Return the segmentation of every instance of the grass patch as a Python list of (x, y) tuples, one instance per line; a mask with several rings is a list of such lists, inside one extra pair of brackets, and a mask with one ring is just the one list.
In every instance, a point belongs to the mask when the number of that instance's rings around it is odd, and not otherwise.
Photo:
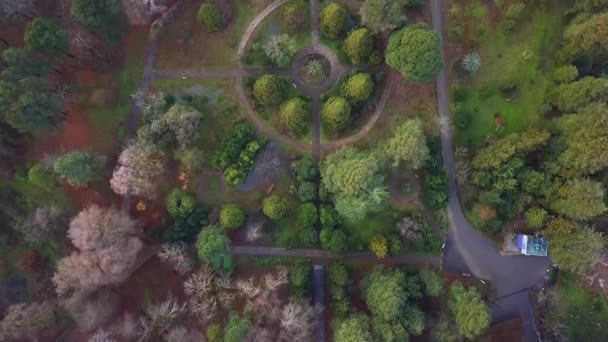
[[(498, 25), (484, 34), (479, 43), (482, 62), (481, 68), (478, 73), (461, 83), (467, 94), (466, 99), (455, 106), (461, 106), (459, 110), (469, 113), (471, 121), (467, 128), (457, 130), (456, 140), (459, 145), (477, 146), (488, 136), (494, 132), (496, 126), (495, 117), (499, 116), (504, 119), (506, 133), (522, 131), (540, 123), (545, 91), (550, 82), (549, 76), (552, 66), (549, 62), (555, 49), (559, 45), (561, 24), (560, 17), (542, 7), (530, 9), (532, 18), (521, 20), (517, 32), (507, 33)], [(508, 93), (502, 90), (510, 85), (517, 87)], [(458, 114), (454, 119), (458, 120)], [(453, 112), (457, 112), (454, 107)]]
[(357, 250), (367, 250), (368, 248), (369, 242), (373, 236), (378, 235), (386, 236), (391, 233), (395, 233), (395, 225), (399, 218), (403, 216), (401, 212), (390, 209), (385, 210), (376, 214), (368, 215), (362, 222), (352, 223), (344, 222), (341, 227), (346, 233), (348, 241), (348, 245)]

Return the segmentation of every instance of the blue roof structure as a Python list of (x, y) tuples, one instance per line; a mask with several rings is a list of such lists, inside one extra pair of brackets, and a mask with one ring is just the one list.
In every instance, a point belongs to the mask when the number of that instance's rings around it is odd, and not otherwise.
[(547, 248), (548, 244), (548, 240), (544, 237), (540, 236), (534, 236), (521, 234), (517, 234), (517, 246), (523, 255), (540, 256), (547, 256), (548, 253)]

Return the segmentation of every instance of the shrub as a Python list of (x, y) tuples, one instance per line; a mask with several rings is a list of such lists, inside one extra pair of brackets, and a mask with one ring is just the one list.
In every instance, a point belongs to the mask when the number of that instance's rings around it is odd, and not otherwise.
[(274, 75), (266, 74), (258, 78), (255, 82), (253, 88), (253, 92), (254, 96), (259, 103), (263, 105), (274, 105), (278, 104), (282, 101), (285, 96), (286, 90), (286, 85), (284, 80), (278, 76)]
[(529, 227), (534, 229), (538, 229), (542, 227), (545, 221), (547, 214), (546, 210), (542, 208), (534, 207), (535, 208), (531, 208), (526, 211), (525, 216), (526, 223)]
[(297, 191), (297, 195), (300, 200), (304, 202), (308, 202), (313, 201), (317, 199), (317, 194), (318, 190), (316, 184), (312, 182), (308, 182), (304, 181), (306, 182), (301, 182), (299, 186)]
[(212, 32), (218, 30), (222, 22), (222, 14), (219, 8), (215, 4), (209, 3), (203, 3), (200, 7), (197, 13), (197, 20), (207, 31)]
[(373, 43), (372, 37), (370, 32), (367, 28), (363, 27), (350, 31), (344, 41), (343, 48), (344, 51), (349, 58), (353, 64), (360, 64), (365, 62), (372, 53)]
[(439, 73), (443, 65), (438, 35), (423, 24), (416, 24), (395, 32), (390, 36), (386, 52), (386, 63), (399, 71), (405, 79), (416, 82), (424, 83), (434, 79)]
[(275, 64), (280, 66), (289, 64), (291, 61), (291, 59), (296, 52), (297, 48), (295, 39), (286, 34), (280, 34), (282, 35), (275, 36), (268, 42), (264, 45), (264, 52), (267, 58)]
[(350, 105), (347, 100), (341, 97), (333, 96), (327, 100), (323, 106), (321, 114), (321, 118), (325, 127), (331, 131), (338, 131), (342, 130), (348, 126), (351, 120), (351, 109)]
[(341, 91), (342, 96), (352, 103), (361, 103), (367, 100), (373, 91), (374, 87), (374, 84), (370, 75), (365, 73), (359, 73), (350, 77), (342, 86)]
[(167, 209), (168, 213), (174, 218), (179, 218), (188, 216), (194, 209), (195, 205), (195, 201), (193, 196), (189, 194), (178, 188), (176, 188), (166, 197), (165, 202)]
[(298, 234), (298, 238), (302, 246), (307, 247), (311, 247), (318, 243), (318, 235), (316, 231), (313, 226), (309, 226), (307, 227), (303, 227), (299, 229)]
[(267, 197), (263, 200), (263, 213), (269, 218), (275, 220), (281, 218), (287, 210), (287, 201), (278, 195), (272, 195)]
[(305, 157), (295, 163), (295, 168), (296, 174), (298, 181), (311, 180), (318, 175), (319, 171), (316, 163), (309, 157)]
[(177, 217), (171, 226), (166, 230), (164, 232), (162, 236), (163, 241), (173, 243), (177, 243), (181, 242), (190, 243), (203, 226), (207, 225), (207, 211), (200, 207), (194, 207), (192, 211), (187, 215), (183, 217)]
[(435, 271), (431, 269), (424, 269), (419, 272), (419, 276), (425, 286), (425, 291), (426, 295), (435, 297), (440, 295), (443, 291), (443, 280), (441, 276)]
[(219, 259), (222, 253), (224, 253), (228, 251), (230, 244), (229, 240), (222, 229), (216, 226), (207, 226), (202, 229), (198, 236), (196, 245), (198, 254), (202, 261), (210, 265), (220, 267)]
[(345, 234), (342, 230), (338, 229), (323, 227), (324, 228), (320, 231), (319, 238), (322, 249), (329, 250), (335, 252), (341, 252), (346, 250), (347, 244), (347, 239)]
[(567, 66), (562, 66), (555, 69), (553, 73), (553, 80), (558, 83), (570, 83), (574, 81), (578, 76), (578, 69), (573, 65), (565, 65)]
[(246, 124), (237, 124), (232, 130), (232, 131), (223, 137), (213, 154), (212, 161), (212, 165), (219, 170), (224, 170), (231, 164), (238, 160), (241, 150), (250, 142), (256, 138), (256, 132), (254, 128)]
[(322, 207), (321, 205), (320, 216), (320, 221), (322, 226), (325, 227), (329, 228), (333, 228), (339, 225), (340, 223), (340, 217), (337, 211), (332, 207), (327, 205), (323, 205)]
[(294, 98), (282, 103), (280, 110), (280, 114), (283, 125), (289, 130), (295, 133), (301, 133), (305, 130), (308, 125), (310, 118), (310, 107), (307, 102), (300, 98)]
[(222, 227), (228, 230), (232, 230), (237, 228), (241, 226), (245, 223), (245, 219), (246, 217), (244, 211), (239, 207), (235, 204), (227, 204), (222, 207), (220, 213), (219, 222)]
[(316, 206), (312, 203), (302, 203), (297, 209), (296, 217), (297, 221), (298, 227), (303, 228), (312, 226), (316, 223), (318, 216), (317, 210)]
[(401, 251), (402, 245), (401, 241), (398, 235), (396, 234), (390, 234), (388, 238), (388, 251), (390, 255), (397, 255)]
[(462, 58), (461, 64), (464, 70), (470, 73), (474, 73), (478, 71), (481, 65), (481, 58), (479, 54), (475, 52), (467, 54)]
[(288, 3), (284, 5), (281, 11), (281, 24), (285, 30), (291, 33), (296, 33), (300, 31), (306, 23), (307, 13), (307, 7), (304, 1), (300, 0), (293, 0)]
[(75, 151), (71, 151), (60, 156), (56, 159), (53, 165), (54, 170), (63, 180), (72, 185), (78, 187), (85, 187), (89, 182), (101, 179), (103, 172), (103, 168), (106, 161), (106, 156), (99, 156), (89, 152), (81, 151)]
[(332, 2), (326, 6), (321, 10), (320, 17), (320, 28), (322, 33), (326, 36), (331, 39), (335, 39), (339, 37), (343, 32), (346, 24), (346, 20), (348, 15), (346, 11), (343, 7), (336, 3)]
[(379, 235), (375, 235), (370, 241), (369, 249), (380, 259), (382, 259), (387, 256), (388, 250), (387, 241), (385, 237)]

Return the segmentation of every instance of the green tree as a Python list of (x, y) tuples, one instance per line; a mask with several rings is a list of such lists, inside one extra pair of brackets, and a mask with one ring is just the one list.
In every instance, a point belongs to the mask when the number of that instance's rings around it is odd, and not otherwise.
[(48, 63), (34, 56), (31, 51), (27, 49), (7, 48), (2, 53), (2, 58), (4, 65), (1, 75), (2, 80), (11, 82), (15, 82), (20, 79), (32, 76), (39, 77), (45, 77), (50, 68)]
[(306, 101), (298, 97), (287, 100), (280, 105), (280, 115), (283, 125), (289, 130), (296, 133), (302, 133), (307, 127), (309, 123), (311, 114), (310, 111), (310, 105)]
[(449, 292), (448, 306), (455, 320), (459, 333), (469, 339), (473, 339), (480, 335), (489, 327), (490, 319), (489, 311), (486, 304), (483, 301), (480, 295), (475, 288), (465, 289), (461, 283), (457, 282), (451, 285)]
[(232, 230), (237, 228), (241, 226), (245, 223), (246, 216), (244, 212), (238, 205), (234, 204), (227, 204), (222, 207), (220, 214), (219, 221), (221, 226), (228, 230)]
[(213, 225), (211, 226), (207, 226), (202, 229), (198, 236), (196, 245), (198, 254), (202, 261), (209, 265), (218, 264), (221, 254), (228, 252), (230, 246), (230, 242), (224, 231), (218, 226)]
[(305, 2), (301, 0), (292, 0), (283, 6), (281, 12), (281, 23), (284, 29), (290, 33), (297, 33), (304, 28), (308, 17), (307, 11), (308, 9)]
[(363, 299), (374, 316), (379, 317), (386, 321), (393, 321), (398, 320), (403, 313), (404, 308), (409, 298), (408, 294), (404, 287), (406, 280), (405, 274), (399, 270), (392, 271), (381, 269), (377, 269), (362, 280), (361, 285)]
[(297, 195), (300, 200), (304, 202), (309, 202), (314, 201), (317, 199), (317, 195), (318, 191), (316, 183), (305, 181), (300, 183), (297, 190)]
[(221, 327), (219, 324), (215, 323), (209, 326), (206, 333), (208, 341), (211, 342), (222, 342), (223, 339)]
[(372, 93), (374, 88), (374, 84), (370, 75), (366, 73), (358, 73), (348, 78), (341, 88), (341, 92), (342, 96), (352, 103), (361, 103), (367, 100)]
[(425, 286), (425, 291), (426, 295), (436, 297), (442, 294), (443, 290), (443, 280), (441, 276), (435, 271), (431, 269), (424, 269), (419, 272), (420, 278)]
[(535, 207), (528, 209), (525, 213), (525, 218), (527, 226), (534, 229), (538, 229), (542, 227), (546, 218), (547, 214), (546, 210), (542, 208)]
[(360, 7), (359, 12), (363, 24), (371, 29), (375, 34), (383, 31), (391, 31), (402, 25), (406, 22), (406, 17), (404, 12), (404, 8), (408, 0), (364, 0)]
[(606, 211), (606, 206), (604, 203), (604, 189), (601, 183), (592, 180), (579, 178), (568, 181), (557, 190), (550, 202), (551, 209), (570, 218), (577, 220), (584, 220), (593, 218), (602, 214)]
[(321, 114), (321, 118), (325, 127), (331, 131), (339, 131), (344, 129), (350, 124), (351, 120), (351, 109), (350, 105), (347, 100), (341, 97), (333, 96), (327, 99), (322, 108)]
[(97, 31), (105, 34), (108, 38), (115, 39), (118, 31), (122, 24), (123, 9), (120, 0), (105, 0), (101, 1), (97, 0), (71, 0), (71, 14), (75, 21), (79, 22), (84, 26), (93, 31)]
[(458, 333), (457, 334), (456, 329), (448, 318), (444, 316), (441, 316), (434, 326), (432, 331), (432, 335), (437, 342), (456, 342), (460, 340)]
[(270, 41), (266, 43), (264, 47), (264, 51), (269, 60), (279, 66), (289, 65), (293, 56), (297, 52), (297, 47), (295, 39), (286, 34), (282, 34), (273, 37)]
[(372, 340), (372, 338), (369, 332), (369, 325), (370, 325), (368, 317), (362, 314), (354, 314), (345, 319), (339, 320), (334, 324), (334, 342), (368, 342)]
[(405, 79), (416, 82), (422, 83), (427, 82), (435, 78), (439, 73), (443, 65), (439, 38), (437, 34), (430, 29), (424, 24), (414, 24), (391, 34), (386, 53), (386, 60), (387, 64), (399, 71)]
[(562, 66), (555, 69), (553, 73), (553, 80), (557, 83), (570, 83), (576, 80), (579, 74), (577, 68), (573, 65), (565, 65), (567, 66)]
[(387, 197), (387, 193), (383, 177), (381, 172), (382, 164), (377, 155), (373, 153), (360, 151), (351, 147), (344, 147), (326, 158), (322, 163), (321, 167), (322, 183), (329, 192), (334, 194), (337, 212), (344, 218), (352, 223), (363, 219), (367, 214), (381, 209)]
[(317, 210), (316, 206), (312, 203), (302, 203), (297, 209), (296, 215), (296, 219), (298, 224), (298, 227), (302, 228), (311, 227), (317, 222), (318, 216)]
[(372, 253), (379, 259), (382, 259), (386, 257), (388, 253), (388, 245), (387, 240), (384, 236), (380, 235), (376, 235), (371, 238), (371, 239), (369, 243), (369, 248)]
[(343, 49), (346, 54), (350, 60), (354, 64), (360, 64), (366, 62), (369, 56), (371, 55), (373, 47), (373, 40), (369, 29), (362, 27), (349, 32), (343, 44)]
[(236, 312), (230, 312), (224, 331), (224, 342), (241, 342), (244, 338), (251, 325), (251, 323), (247, 317), (242, 317)]
[(320, 28), (322, 33), (326, 36), (331, 39), (337, 39), (343, 32), (345, 27), (348, 14), (346, 10), (342, 6), (335, 2), (331, 2), (322, 9), (320, 13)]
[(253, 92), (254, 96), (259, 103), (263, 105), (275, 105), (281, 103), (285, 96), (286, 90), (286, 86), (285, 81), (278, 76), (269, 74), (265, 74), (258, 78), (255, 82), (253, 88)]
[(54, 171), (64, 180), (71, 185), (78, 187), (83, 187), (92, 181), (98, 180), (102, 179), (103, 169), (106, 161), (106, 157), (97, 155), (84, 151), (75, 150), (66, 153), (56, 158), (53, 165)]
[(594, 174), (607, 168), (608, 166), (608, 149), (605, 148), (608, 141), (608, 106), (603, 103), (594, 103), (578, 111), (578, 113), (573, 115), (566, 115), (559, 118), (557, 122), (560, 130), (565, 139), (565, 148), (558, 159), (558, 163), (561, 169), (561, 173), (567, 176), (580, 176), (590, 174)]
[(223, 18), (221, 10), (213, 3), (203, 3), (199, 8), (197, 14), (197, 19), (198, 23), (202, 25), (208, 32), (213, 32), (219, 29), (222, 24)]
[(569, 113), (578, 111), (587, 105), (595, 101), (600, 102), (608, 100), (608, 79), (596, 78), (590, 76), (586, 76), (574, 82), (565, 84), (561, 84), (556, 87), (555, 92), (549, 95), (553, 102), (562, 112)]
[(551, 257), (554, 262), (559, 265), (562, 269), (577, 273), (582, 273), (598, 262), (602, 260), (602, 254), (606, 246), (606, 240), (602, 233), (593, 231), (593, 229), (586, 227), (580, 227), (574, 233), (563, 236), (558, 236), (551, 239), (549, 251)]
[(383, 145), (382, 150), (389, 159), (393, 161), (394, 166), (397, 166), (400, 162), (404, 162), (410, 167), (414, 169), (418, 169), (423, 166), (426, 161), (430, 158), (430, 151), (427, 145), (426, 138), (423, 129), (422, 123), (420, 119), (413, 119), (406, 121), (394, 129), (392, 135)]
[(603, 12), (592, 15), (583, 14), (572, 20), (565, 30), (563, 36), (563, 51), (570, 57), (574, 58), (583, 54), (589, 54), (593, 56), (604, 57), (608, 52), (608, 43), (605, 38), (608, 34), (608, 13)]
[(271, 219), (275, 220), (279, 219), (284, 215), (287, 210), (287, 201), (280, 196), (275, 194), (267, 197), (263, 200), (263, 213)]
[(311, 181), (319, 174), (319, 170), (317, 165), (313, 159), (309, 157), (305, 156), (300, 160), (295, 163), (295, 170), (298, 181)]
[(319, 238), (322, 249), (329, 250), (335, 252), (341, 252), (346, 250), (347, 245), (347, 241), (346, 234), (342, 230), (333, 228), (323, 227), (319, 234)]
[(35, 51), (52, 58), (60, 56), (68, 52), (68, 40), (66, 32), (61, 27), (51, 20), (49, 19), (38, 17), (29, 23), (26, 29), (24, 37), (25, 43), (27, 47)]
[(195, 201), (194, 197), (190, 194), (178, 188), (176, 188), (166, 197), (165, 202), (168, 213), (174, 218), (182, 218), (186, 217), (191, 214), (195, 207)]

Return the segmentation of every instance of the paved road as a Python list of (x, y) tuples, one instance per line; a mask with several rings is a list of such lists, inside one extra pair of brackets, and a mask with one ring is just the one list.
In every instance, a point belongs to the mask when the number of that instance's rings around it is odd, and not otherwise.
[[(448, 270), (458, 272), (469, 272), (478, 277), (490, 280), (494, 287), (494, 297), (499, 299), (496, 305), (491, 307), (493, 322), (500, 322), (521, 315), (524, 320), (527, 339), (533, 338), (535, 328), (527, 289), (542, 285), (546, 269), (550, 264), (550, 259), (541, 257), (512, 256), (508, 257), (502, 256), (498, 251), (494, 243), (473, 229), (464, 217), (458, 197), (458, 191), (455, 179), (455, 167), (451, 129), (445, 129), (441, 131), (442, 153), (445, 168), (448, 175), (448, 189), (449, 193), (448, 212), (450, 231), (443, 257), (443, 267)], [(440, 115), (450, 118), (447, 71), (444, 67), (436, 81), (438, 108)], [(442, 0), (431, 0), (431, 7), (433, 26), (434, 30), (439, 33), (443, 45), (442, 6)]]

